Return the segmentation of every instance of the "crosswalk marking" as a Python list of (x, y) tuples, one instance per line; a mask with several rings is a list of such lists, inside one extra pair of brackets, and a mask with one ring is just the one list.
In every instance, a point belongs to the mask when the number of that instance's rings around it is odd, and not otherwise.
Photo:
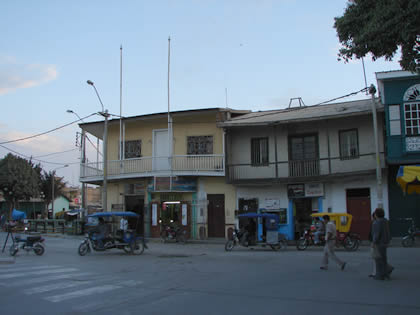
[(16, 287), (34, 284), (58, 280), (67, 279), (77, 277), (94, 275), (91, 273), (87, 272), (83, 272), (81, 273), (65, 274), (49, 276), (39, 278), (35, 278), (20, 280), (15, 280), (11, 283), (6, 286)]
[(115, 285), (104, 285), (102, 286), (93, 287), (85, 289), (84, 289), (63, 294), (46, 297), (45, 299), (51, 302), (58, 302), (79, 297), (83, 297), (94, 294), (107, 292), (113, 290), (122, 288), (121, 286)]
[(38, 270), (45, 269), (56, 268), (60, 266), (50, 265), (44, 265), (42, 266), (22, 267), (16, 268), (8, 268), (8, 270), (0, 269), (0, 273), (7, 273), (21, 271), (25, 271)]
[(55, 269), (49, 270), (51, 269), (38, 271), (28, 272), (12, 273), (8, 274), (0, 275), (0, 279), (10, 279), (20, 277), (30, 276), (35, 275), (39, 275), (56, 273), (60, 273), (76, 271), (79, 269), (73, 268), (63, 268), (59, 269)]
[(50, 291), (63, 289), (72, 288), (77, 286), (86, 285), (92, 284), (95, 281), (88, 281), (74, 282), (76, 281), (70, 282), (71, 281), (67, 282), (61, 282), (42, 286), (24, 290), (23, 292), (28, 295), (29, 295), (48, 292)]

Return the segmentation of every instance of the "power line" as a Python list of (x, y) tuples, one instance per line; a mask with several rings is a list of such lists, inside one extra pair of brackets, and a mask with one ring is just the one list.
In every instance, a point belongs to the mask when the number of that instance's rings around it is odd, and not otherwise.
[(92, 116), (97, 115), (97, 113), (94, 113), (80, 119), (74, 121), (70, 123), (57, 127), (48, 131), (37, 134), (30, 136), (18, 139), (6, 141), (4, 142), (0, 142), (0, 145), (10, 143), (21, 141), (34, 138), (39, 136), (47, 134), (52, 132), (63, 128), (88, 118)]
[(93, 147), (95, 148), (98, 153), (102, 156), (102, 154), (90, 139), (86, 134), (85, 136)]
[(49, 156), (53, 155), (60, 154), (73, 151), (77, 150), (79, 149), (75, 148), (73, 149), (72, 149), (64, 151), (57, 152), (43, 155), (37, 156), (33, 158), (37, 158)]
[(66, 165), (66, 164), (70, 165), (79, 164), (79, 162), (64, 163), (50, 162), (38, 159), (31, 156), (31, 157), (16, 151), (5, 146), (0, 144), (0, 146), (7, 150), (12, 152), (18, 155), (30, 160), (34, 160), (42, 163), (58, 165)]

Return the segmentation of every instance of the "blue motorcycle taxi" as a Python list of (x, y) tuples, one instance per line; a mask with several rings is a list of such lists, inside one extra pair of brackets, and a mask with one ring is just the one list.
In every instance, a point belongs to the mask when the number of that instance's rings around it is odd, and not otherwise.
[[(88, 219), (96, 223), (85, 224), (89, 231), (86, 234), (84, 239), (79, 246), (78, 250), (79, 256), (84, 256), (92, 251), (106, 251), (114, 248), (121, 249), (130, 254), (139, 255), (143, 253), (145, 248), (148, 248), (144, 237), (137, 234), (137, 226), (139, 222), (139, 215), (133, 212), (127, 212), (99, 212), (89, 215)], [(115, 227), (117, 222), (116, 218), (132, 218), (136, 219), (136, 224), (135, 229), (113, 230), (107, 235), (103, 239), (96, 228), (98, 219), (102, 221), (105, 218), (111, 221), (113, 227)]]

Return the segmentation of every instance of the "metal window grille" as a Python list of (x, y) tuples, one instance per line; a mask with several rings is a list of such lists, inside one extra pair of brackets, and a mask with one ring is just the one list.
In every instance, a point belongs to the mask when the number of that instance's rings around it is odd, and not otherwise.
[(352, 159), (357, 158), (359, 157), (358, 138), (358, 134), (356, 129), (351, 129), (353, 130), (340, 131), (339, 137), (340, 141), (340, 158), (343, 159)]
[(268, 138), (255, 138), (251, 139), (251, 164), (254, 166), (268, 165)]
[(141, 140), (131, 140), (129, 141), (125, 141), (125, 145), (124, 146), (125, 148), (124, 153), (124, 157), (125, 159), (136, 158), (141, 157)]
[(405, 124), (405, 128), (406, 136), (416, 136), (420, 135), (420, 103), (406, 103), (405, 105), (404, 103)]
[(188, 136), (187, 139), (187, 154), (190, 155), (202, 155), (213, 154), (213, 136)]

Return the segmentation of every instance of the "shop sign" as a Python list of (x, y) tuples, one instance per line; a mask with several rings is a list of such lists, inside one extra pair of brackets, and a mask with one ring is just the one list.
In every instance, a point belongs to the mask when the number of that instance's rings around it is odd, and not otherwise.
[(288, 197), (290, 198), (294, 198), (305, 197), (305, 185), (303, 184), (289, 184), (288, 187)]
[(305, 197), (312, 197), (323, 196), (324, 194), (324, 187), (322, 183), (309, 183), (305, 184)]
[(266, 198), (265, 200), (264, 207), (265, 209), (270, 210), (275, 209), (279, 209), (280, 207), (280, 201), (281, 200), (277, 199)]

